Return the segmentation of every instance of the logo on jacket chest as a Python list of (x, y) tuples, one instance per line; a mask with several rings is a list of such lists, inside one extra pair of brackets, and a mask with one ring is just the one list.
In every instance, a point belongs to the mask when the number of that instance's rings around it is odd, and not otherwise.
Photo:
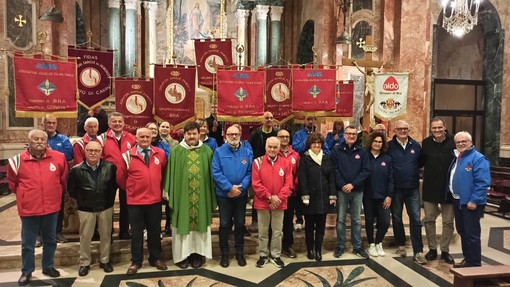
[(241, 162), (244, 166), (247, 162), (247, 161), (244, 157)]
[(359, 154), (356, 154), (354, 158), (358, 160), (361, 158)]
[(159, 159), (156, 157), (154, 159), (154, 163), (157, 165), (161, 164), (160, 163)]
[(296, 163), (296, 161), (294, 157), (291, 158), (291, 162), (294, 166)]
[(127, 146), (127, 149), (131, 149), (131, 144), (128, 142), (126, 146)]
[(52, 163), (50, 163), (49, 168), (49, 170), (53, 172), (56, 171), (56, 166)]
[(280, 168), (279, 171), (279, 176), (284, 176), (284, 172), (282, 168)]
[(471, 172), (472, 168), (471, 164), (467, 164), (467, 167), (466, 165), (465, 170), (469, 172), (470, 170)]
[(386, 166), (386, 164), (383, 160), (383, 162), (381, 162), (381, 166), (384, 166), (382, 167)]
[(415, 150), (413, 149), (411, 149), (410, 152), (411, 154), (415, 154)]

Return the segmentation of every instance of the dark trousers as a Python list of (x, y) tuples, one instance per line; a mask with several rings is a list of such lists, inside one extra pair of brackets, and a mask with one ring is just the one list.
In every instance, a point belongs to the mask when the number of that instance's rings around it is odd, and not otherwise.
[(128, 205), (129, 215), (129, 222), (131, 226), (132, 235), (131, 244), (132, 264), (142, 265), (143, 259), (143, 245), (144, 243), (143, 234), (145, 228), (147, 231), (147, 245), (149, 253), (149, 257), (148, 260), (150, 264), (160, 259), (161, 251), (160, 229), (161, 223), (161, 202), (149, 205)]
[(61, 207), (60, 211), (59, 211), (57, 220), (56, 233), (58, 234), (62, 232), (63, 228), (64, 213), (65, 203), (66, 194), (64, 193), (62, 196)]
[(119, 203), (120, 207), (119, 218), (119, 235), (121, 236), (124, 234), (129, 232), (129, 228), (130, 220), (128, 206), (127, 207), (126, 191), (122, 189), (119, 188)]
[(56, 223), (58, 216), (58, 212), (40, 216), (21, 216), (21, 241), (22, 248), (21, 252), (22, 266), (21, 272), (26, 275), (31, 274), (35, 269), (35, 247), (36, 239), (39, 233), (42, 235), (42, 268), (46, 269), (54, 267), (54, 255), (57, 247), (56, 238)]
[(293, 234), (293, 221), (295, 212), (299, 204), (299, 198), (296, 196), (289, 196), (287, 202), (287, 208), (284, 212), (283, 225), (283, 231), (282, 248), (287, 249), (292, 247), (294, 241)]
[(481, 230), (480, 219), (483, 215), (485, 205), (478, 205), (475, 210), (469, 210), (466, 205), (460, 205), (459, 200), (453, 199), (455, 218), (455, 226), (461, 238), (462, 250), (465, 261), (468, 266), (481, 266)]
[(220, 248), (222, 255), (227, 255), (229, 250), (228, 237), (233, 225), (234, 227), (234, 232), (235, 250), (236, 254), (244, 254), (244, 228), (246, 212), (246, 203), (247, 201), (246, 196), (232, 198), (226, 197), (217, 197), (217, 201), (219, 209), (220, 220), (219, 239)]
[(404, 203), (405, 205), (410, 222), (410, 234), (414, 255), (423, 251), (422, 232), (422, 227), (420, 215), (421, 208), (420, 205), (420, 194), (418, 188), (395, 188), (395, 194), (392, 200), (391, 207), (392, 219), (395, 241), (398, 246), (404, 246), (406, 237), (405, 236), (404, 226), (402, 218)]
[(170, 230), (171, 220), (171, 210), (169, 206), (169, 202), (165, 200), (164, 202), (165, 208), (165, 231)]
[(305, 236), (306, 246), (308, 251), (312, 251), (321, 252), (322, 250), (323, 240), (325, 232), (325, 227), (327, 214), (305, 214), (304, 217), (306, 222), (305, 229)]
[[(365, 225), (368, 244), (373, 243), (378, 244), (382, 242), (390, 224), (390, 209), (385, 209), (383, 206), (384, 199), (379, 199), (363, 198), (364, 211), (365, 215)], [(374, 224), (377, 217), (377, 230), (374, 243)]]

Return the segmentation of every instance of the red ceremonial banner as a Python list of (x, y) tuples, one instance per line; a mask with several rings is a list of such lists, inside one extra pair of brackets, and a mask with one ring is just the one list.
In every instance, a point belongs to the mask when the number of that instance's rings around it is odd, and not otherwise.
[(69, 58), (65, 61), (57, 60), (58, 56), (51, 56), (52, 60), (43, 59), (39, 54), (37, 58), (26, 58), (15, 53), (13, 62), (14, 66), (15, 96), (15, 109), (17, 117), (42, 117), (47, 113), (52, 113), (58, 117), (76, 117), (77, 110), (76, 58)]
[(354, 88), (354, 81), (350, 80), (351, 81), (340, 81), (337, 86), (336, 99), (336, 112), (337, 116), (344, 117), (353, 117), (353, 110)]
[(115, 78), (115, 93), (116, 111), (121, 113), (124, 115), (125, 129), (134, 134), (138, 128), (145, 127), (146, 124), (154, 120), (152, 112), (153, 104), (153, 79), (129, 79)]
[(264, 71), (249, 71), (227, 70), (219, 69), (217, 73), (218, 110), (217, 112), (218, 120), (236, 122), (257, 121), (261, 121), (264, 113)]
[(113, 50), (104, 50), (92, 48), (79, 48), (68, 46), (68, 56), (77, 57), (78, 71), (78, 81), (79, 97), (78, 102), (86, 108), (90, 110), (95, 106), (105, 101), (111, 95), (111, 79), (113, 68)]
[(291, 85), (291, 69), (287, 67), (277, 68), (279, 67), (270, 68), (266, 69), (266, 97), (265, 110), (272, 113), (275, 121), (280, 124), (288, 120), (293, 116), (292, 112)]
[(182, 126), (187, 122), (194, 119), (195, 113), (195, 92), (196, 70), (196, 66), (168, 65), (170, 66), (155, 65), (154, 70), (154, 89), (155, 117), (160, 121), (168, 121), (174, 128)]
[(215, 81), (215, 77), (218, 66), (228, 66), (232, 65), (232, 46), (231, 39), (195, 39), (195, 52), (198, 76), (198, 84), (206, 88), (214, 90)]
[(322, 68), (316, 69), (306, 69), (294, 68), (292, 71), (292, 107), (295, 114), (321, 116), (334, 116), (336, 108), (335, 99), (335, 90), (336, 86), (335, 73), (335, 69), (326, 69)]

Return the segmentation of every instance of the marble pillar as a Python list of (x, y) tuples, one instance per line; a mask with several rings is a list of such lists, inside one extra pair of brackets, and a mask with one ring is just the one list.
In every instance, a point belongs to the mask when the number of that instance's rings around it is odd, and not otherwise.
[(113, 76), (120, 76), (121, 48), (121, 41), (120, 18), (120, 0), (108, 0), (108, 8), (109, 6), (108, 12), (109, 28), (108, 32), (109, 38), (109, 48), (114, 50), (114, 59)]
[(137, 49), (137, 14), (138, 0), (125, 0), (125, 49), (124, 74), (135, 77), (135, 69)]
[(250, 10), (237, 9), (236, 13), (237, 19), (237, 39), (238, 45), (240, 45), (244, 46), (244, 50), (241, 54), (241, 58), (240, 63), (237, 64), (239, 65), (245, 66), (247, 65), (247, 61), (246, 57), (248, 46), (247, 40), (248, 30), (248, 18), (250, 14)]
[(149, 62), (146, 62), (146, 67), (144, 67), (147, 74), (152, 78), (154, 77), (154, 65), (156, 62), (157, 38), (156, 40), (157, 35), (156, 30), (156, 15), (158, 6), (158, 2), (144, 1), (144, 6), (146, 10), (147, 15), (148, 29), (148, 38), (146, 38), (149, 45), (148, 50), (148, 54), (146, 58)]
[(279, 58), (280, 49), (281, 45), (281, 17), (284, 9), (283, 6), (271, 6), (271, 35), (270, 58), (270, 63), (276, 62)]
[(255, 10), (257, 19), (256, 44), (256, 65), (263, 65), (267, 64), (267, 19), (270, 6), (266, 5), (256, 5)]

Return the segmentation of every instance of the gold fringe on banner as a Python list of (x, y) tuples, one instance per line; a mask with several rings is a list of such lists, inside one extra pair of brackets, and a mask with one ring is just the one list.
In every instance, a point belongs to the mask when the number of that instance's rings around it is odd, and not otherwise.
[(217, 118), (218, 121), (226, 121), (235, 123), (250, 122), (261, 122), (263, 119), (263, 115), (259, 116), (224, 116), (218, 115)]
[(284, 120), (279, 121), (275, 119), (273, 119), (273, 122), (279, 125), (280, 125), (294, 118), (294, 116), (295, 115), (291, 114), (290, 115), (283, 119)]
[(308, 116), (325, 117), (333, 117), (336, 115), (336, 111), (312, 111), (308, 112), (294, 112), (294, 116)]
[(15, 116), (18, 117), (37, 117), (44, 118), (49, 112), (53, 115), (58, 118), (76, 118), (76, 111), (70, 112), (59, 112), (57, 111), (45, 112), (25, 111), (15, 111)]

